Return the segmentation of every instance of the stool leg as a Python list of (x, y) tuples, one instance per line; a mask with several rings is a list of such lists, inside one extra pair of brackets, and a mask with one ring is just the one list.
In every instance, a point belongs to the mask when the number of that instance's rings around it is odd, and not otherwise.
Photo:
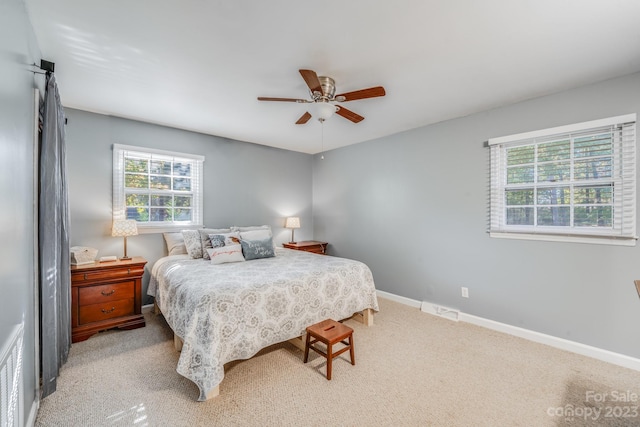
[(307, 363), (308, 359), (309, 350), (310, 340), (310, 334), (308, 333), (307, 332), (306, 337), (305, 351), (304, 358), (304, 363)]
[(332, 365), (333, 355), (332, 348), (332, 344), (329, 343), (327, 346), (327, 380), (331, 380)]
[(355, 361), (353, 337), (352, 334), (349, 337), (350, 352), (351, 364), (354, 365), (355, 365)]

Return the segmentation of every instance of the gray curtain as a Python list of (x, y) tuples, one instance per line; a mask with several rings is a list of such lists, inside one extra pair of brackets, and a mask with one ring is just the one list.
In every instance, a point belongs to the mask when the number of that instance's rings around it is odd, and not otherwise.
[(70, 287), (70, 259), (68, 226), (69, 222), (66, 170), (65, 131), (65, 117), (54, 75), (48, 72), (44, 102), (42, 137), (40, 156), (39, 232), (40, 274), (41, 352), (42, 398), (56, 391), (56, 383), (60, 367), (66, 362), (71, 344)]

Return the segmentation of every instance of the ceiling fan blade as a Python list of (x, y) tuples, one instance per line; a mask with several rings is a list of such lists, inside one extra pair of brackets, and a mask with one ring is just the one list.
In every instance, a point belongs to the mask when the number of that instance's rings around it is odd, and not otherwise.
[(353, 122), (354, 123), (358, 123), (363, 120), (364, 120), (364, 117), (357, 114), (341, 106), (338, 106), (336, 113), (337, 114)]
[(292, 102), (305, 103), (309, 101), (303, 99), (285, 98), (265, 97), (258, 97), (257, 99), (260, 101), (271, 101)]
[(305, 81), (310, 90), (312, 94), (315, 92), (321, 93), (319, 94), (324, 95), (321, 85), (316, 72), (312, 70), (300, 69), (299, 71), (301, 75)]
[(340, 97), (345, 98), (340, 102), (349, 101), (370, 98), (376, 97), (385, 96), (386, 92), (382, 86), (375, 87), (359, 90), (341, 94), (335, 96), (336, 100)]
[(312, 117), (310, 113), (309, 112), (305, 112), (298, 120), (296, 123), (297, 124), (306, 124), (311, 117)]

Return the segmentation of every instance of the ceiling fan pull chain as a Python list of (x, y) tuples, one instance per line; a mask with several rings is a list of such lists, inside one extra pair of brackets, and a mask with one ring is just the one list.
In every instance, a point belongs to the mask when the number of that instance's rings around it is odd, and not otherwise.
[(325, 119), (322, 119), (322, 118), (318, 120), (321, 122), (321, 160), (324, 160), (324, 154), (323, 156), (324, 148), (324, 123)]

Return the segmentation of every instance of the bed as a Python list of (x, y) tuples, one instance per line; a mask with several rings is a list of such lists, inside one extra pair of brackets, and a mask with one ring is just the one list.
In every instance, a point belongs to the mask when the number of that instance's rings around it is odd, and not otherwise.
[(182, 345), (176, 372), (196, 383), (200, 392), (198, 400), (203, 401), (217, 395), (224, 376), (224, 364), (234, 360), (248, 359), (267, 346), (302, 336), (306, 327), (328, 318), (341, 320), (362, 312), (371, 319), (378, 306), (372, 274), (366, 265), (358, 261), (275, 247), (273, 257), (215, 265), (204, 259), (194, 259), (187, 255), (170, 255), (159, 260), (153, 265), (148, 294), (155, 296), (157, 305)]

